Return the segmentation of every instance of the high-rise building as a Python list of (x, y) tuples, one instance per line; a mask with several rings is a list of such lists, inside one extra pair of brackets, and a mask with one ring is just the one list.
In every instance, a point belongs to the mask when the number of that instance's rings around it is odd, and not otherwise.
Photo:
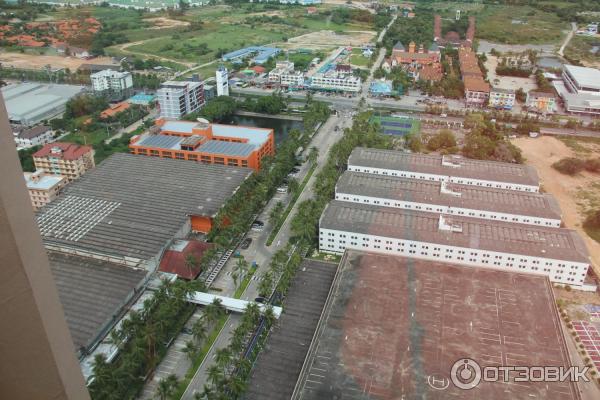
[(132, 93), (133, 87), (132, 73), (128, 72), (121, 72), (107, 69), (90, 75), (93, 90), (97, 93), (110, 94), (114, 97), (119, 98), (129, 97)]
[(42, 149), (33, 154), (33, 158), (36, 169), (43, 169), (52, 174), (65, 176), (69, 182), (77, 179), (89, 170), (95, 167), (93, 147), (87, 146), (82, 146), (77, 144), (60, 142), (45, 145)]
[(229, 96), (228, 75), (228, 69), (223, 66), (221, 66), (217, 69), (216, 74), (217, 96)]
[(192, 81), (168, 81), (163, 83), (157, 93), (158, 100), (160, 107), (160, 115), (164, 118), (179, 119), (187, 114), (197, 111), (205, 104), (204, 91), (202, 82)]

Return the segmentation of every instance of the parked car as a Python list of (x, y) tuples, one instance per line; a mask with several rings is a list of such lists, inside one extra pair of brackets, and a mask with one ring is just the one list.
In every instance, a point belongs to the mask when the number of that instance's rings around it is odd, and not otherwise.
[(281, 186), (277, 188), (277, 193), (286, 194), (288, 191), (288, 186)]
[(299, 173), (300, 171), (300, 169), (295, 167), (293, 168), (292, 168), (291, 172), (294, 173)]
[(262, 231), (264, 227), (264, 223), (261, 221), (257, 220), (252, 224), (251, 229), (251, 230), (256, 231)]
[(265, 303), (266, 299), (263, 297), (257, 297), (256, 299), (255, 297), (255, 302), (260, 303)]
[(240, 247), (242, 249), (248, 249), (250, 245), (252, 242), (252, 238), (246, 238), (241, 242)]

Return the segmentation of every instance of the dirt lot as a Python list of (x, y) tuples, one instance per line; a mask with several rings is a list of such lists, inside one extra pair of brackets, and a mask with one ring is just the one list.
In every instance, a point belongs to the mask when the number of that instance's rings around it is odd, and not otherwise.
[(48, 64), (55, 68), (68, 68), (72, 71), (78, 69), (80, 65), (85, 63), (104, 64), (108, 65), (113, 63), (112, 58), (108, 57), (99, 57), (87, 60), (84, 60), (73, 57), (54, 56), (27, 54), (7, 52), (0, 53), (0, 62), (4, 66), (12, 66), (16, 68), (31, 69), (42, 69)]
[(161, 17), (155, 18), (149, 18), (144, 20), (148, 22), (154, 25), (154, 26), (148, 29), (165, 29), (179, 27), (188, 26), (191, 24), (187, 21), (183, 21), (172, 19)]
[(377, 32), (369, 31), (349, 31), (344, 34), (338, 34), (332, 31), (326, 30), (322, 30), (291, 38), (289, 39), (285, 47), (294, 48), (311, 48), (318, 49), (323, 47), (338, 46), (360, 46), (372, 42)]
[[(526, 92), (531, 90), (535, 90), (537, 86), (533, 77), (526, 78), (507, 76), (497, 76), (495, 71), (498, 64), (498, 58), (489, 54), (488, 53), (485, 65), (488, 71), (488, 77), (493, 86), (496, 87), (506, 89), (513, 89), (522, 88)], [(497, 78), (498, 82), (495, 82)]]
[[(592, 265), (597, 275), (600, 276), (600, 244), (589, 237), (581, 227), (584, 216), (584, 211), (586, 207), (585, 200), (582, 200), (582, 194), (591, 195), (600, 196), (600, 189), (598, 185), (598, 175), (585, 172), (572, 177), (560, 173), (551, 167), (551, 164), (563, 158), (577, 156), (574, 151), (558, 139), (548, 136), (544, 136), (537, 138), (519, 138), (512, 141), (521, 149), (528, 165), (536, 167), (545, 191), (554, 195), (560, 205), (563, 215), (563, 221), (566, 227), (577, 230), (581, 234), (585, 241), (592, 260)], [(584, 147), (589, 145), (585, 143), (579, 143)], [(593, 187), (596, 193), (589, 193)]]

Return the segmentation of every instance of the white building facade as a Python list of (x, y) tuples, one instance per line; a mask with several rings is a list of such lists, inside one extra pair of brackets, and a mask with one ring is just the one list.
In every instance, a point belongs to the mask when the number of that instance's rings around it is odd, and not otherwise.
[(18, 149), (25, 149), (53, 142), (54, 138), (53, 132), (50, 126), (40, 125), (17, 133), (14, 138)]
[[(340, 207), (332, 200), (322, 215), (319, 226), (319, 251), (327, 253), (341, 254), (347, 249), (376, 252), (425, 260), (449, 262), (467, 266), (485, 267), (520, 272), (534, 273), (548, 276), (551, 281), (576, 287), (583, 287), (589, 265), (589, 259), (572, 248), (565, 248), (562, 252), (540, 243), (525, 247), (516, 247), (506, 246), (504, 250), (498, 250), (501, 246), (488, 247), (484, 243), (485, 232), (481, 235), (463, 234), (464, 218), (457, 225), (446, 216), (440, 215), (437, 228), (428, 235), (421, 232), (414, 232), (409, 228), (404, 229), (375, 227), (368, 228), (355, 219), (351, 219), (339, 224), (331, 220), (341, 217), (343, 213), (331, 212), (330, 208)], [(582, 239), (573, 237), (576, 233), (565, 229), (545, 228), (537, 228), (546, 230), (551, 229), (563, 240), (578, 240), (585, 249)], [(361, 208), (368, 213), (370, 222), (385, 217), (380, 211), (383, 207)], [(524, 231), (533, 235), (537, 232), (544, 237), (544, 232), (530, 227)], [(458, 238), (466, 236), (468, 240), (453, 239), (454, 235)], [(524, 225), (516, 225), (515, 228), (522, 229)], [(509, 229), (507, 225), (499, 229)], [(451, 240), (438, 240), (445, 237)], [(539, 249), (536, 255), (531, 254)], [(478, 223), (474, 218), (472, 223)], [(487, 225), (479, 223), (483, 227)]]
[(229, 96), (229, 89), (228, 70), (224, 66), (220, 66), (216, 72), (216, 86), (217, 96)]
[(362, 80), (358, 77), (352, 75), (336, 73), (327, 74), (317, 73), (311, 77), (311, 81), (310, 88), (318, 90), (340, 91), (351, 92), (358, 92), (361, 90)]
[[(488, 162), (442, 156), (414, 154), (383, 150), (356, 148), (348, 159), (348, 171), (360, 172), (398, 177), (478, 186), (486, 188), (491, 188), (532, 192), (539, 192), (539, 182), (535, 173), (530, 167), (506, 163)], [(514, 168), (516, 173), (503, 175), (493, 173), (497, 170), (501, 171), (506, 169), (510, 171)], [(417, 171), (417, 167), (422, 169)]]
[(133, 88), (133, 83), (132, 74), (129, 72), (122, 72), (111, 70), (104, 70), (90, 75), (93, 90), (96, 92), (106, 92), (104, 91), (121, 92), (126, 91)]
[(204, 91), (202, 82), (183, 81), (167, 81), (161, 85), (157, 92), (157, 97), (160, 107), (160, 114), (162, 118), (179, 119), (187, 114), (197, 111), (205, 104)]

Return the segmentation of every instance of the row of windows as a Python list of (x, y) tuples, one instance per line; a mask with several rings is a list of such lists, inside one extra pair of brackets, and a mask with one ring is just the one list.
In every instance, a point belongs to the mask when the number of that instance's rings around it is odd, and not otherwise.
[[(383, 248), (381, 243), (385, 242), (384, 249), (391, 252), (395, 251), (400, 254), (419, 255), (425, 257), (441, 258), (442, 253), (447, 253), (442, 257), (448, 260), (465, 261), (465, 255), (469, 254), (468, 262), (473, 263), (523, 269), (533, 271), (542, 271), (548, 275), (553, 272), (555, 280), (563, 280), (583, 282), (587, 271), (581, 271), (581, 266), (560, 261), (552, 261), (493, 254), (482, 251), (470, 251), (445, 248), (418, 243), (406, 243), (400, 240), (395, 241), (378, 239), (371, 237), (362, 237), (362, 243), (358, 243), (358, 236), (339, 233), (339, 238), (346, 238), (350, 236), (350, 246), (375, 249), (379, 250)], [(320, 248), (343, 252), (347, 246), (345, 240), (339, 240), (336, 245), (336, 233), (330, 232), (320, 232)], [(328, 245), (324, 243), (327, 236)], [(540, 267), (543, 262), (544, 267)]]

